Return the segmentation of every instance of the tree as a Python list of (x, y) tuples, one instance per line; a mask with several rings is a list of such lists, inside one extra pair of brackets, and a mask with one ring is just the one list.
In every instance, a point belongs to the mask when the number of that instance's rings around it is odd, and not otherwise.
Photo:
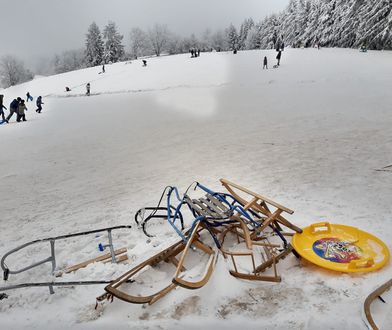
[(162, 52), (167, 44), (169, 40), (169, 36), (170, 34), (168, 29), (166, 25), (155, 24), (152, 29), (149, 30), (148, 34), (152, 48), (156, 56), (160, 56)]
[(106, 63), (110, 62), (114, 63), (119, 61), (123, 57), (124, 53), (124, 47), (122, 44), (123, 35), (119, 34), (117, 30), (116, 26), (114, 22), (109, 21), (108, 25), (106, 25), (103, 31), (103, 36), (105, 41), (104, 48), (104, 54), (103, 58)]
[(87, 66), (93, 66), (100, 65), (103, 61), (104, 50), (102, 38), (99, 28), (94, 21), (89, 27), (88, 32), (86, 36), (86, 42), (85, 59)]
[(230, 49), (235, 50), (233, 49), (238, 49), (238, 43), (239, 39), (237, 31), (234, 25), (232, 24), (230, 24), (226, 31), (227, 40), (228, 46), (229, 44)]
[(261, 27), (259, 24), (255, 24), (248, 32), (247, 37), (245, 41), (245, 45), (246, 49), (259, 49), (261, 46), (261, 37), (262, 39)]
[(212, 35), (211, 39), (213, 48), (218, 51), (225, 50), (228, 48), (226, 39), (224, 34), (223, 31), (219, 30)]
[(246, 40), (248, 36), (248, 34), (250, 30), (254, 25), (254, 20), (253, 22), (252, 18), (249, 18), (245, 20), (244, 21), (241, 25), (238, 38), (238, 43), (239, 49), (246, 49)]
[(145, 54), (148, 48), (148, 39), (147, 35), (144, 31), (139, 28), (136, 27), (131, 30), (130, 35), (131, 55), (133, 57), (136, 59), (140, 56)]
[(70, 51), (65, 51), (59, 55), (56, 54), (54, 58), (53, 63), (55, 73), (62, 73), (71, 71), (79, 69), (83, 67), (84, 65), (84, 57), (83, 50), (68, 50)]
[(10, 55), (6, 55), (0, 58), (0, 76), (3, 87), (7, 88), (26, 81), (33, 79), (33, 74), (28, 70), (24, 67), (24, 63), (20, 60), (14, 56)]

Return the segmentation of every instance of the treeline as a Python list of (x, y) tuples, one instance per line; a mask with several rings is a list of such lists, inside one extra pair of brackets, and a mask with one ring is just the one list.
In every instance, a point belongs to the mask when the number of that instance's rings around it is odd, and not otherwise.
[[(124, 45), (124, 36), (120, 34), (114, 22), (109, 22), (101, 31), (95, 22), (89, 26), (86, 36), (84, 48), (66, 51), (60, 54), (55, 55), (53, 59), (40, 68), (37, 73), (44, 74), (60, 73), (92, 66), (124, 60), (136, 59), (142, 56), (185, 53), (194, 48), (204, 51), (219, 51), (274, 48), (283, 41), (287, 46), (298, 47), (311, 47), (317, 45), (328, 47), (359, 47), (363, 45), (370, 49), (392, 49), (392, 0), (291, 0), (285, 10), (280, 13), (271, 15), (258, 22), (254, 22), (252, 18), (246, 19), (237, 27), (232, 24), (225, 29), (214, 31), (207, 29), (198, 37), (194, 34), (184, 37), (170, 31), (167, 26), (157, 24), (146, 30), (135, 27), (128, 33), (129, 48), (126, 52)], [(0, 75), (2, 86), (7, 87), (31, 79), (32, 73), (23, 67), (23, 62), (12, 56), (7, 56), (0, 59)]]

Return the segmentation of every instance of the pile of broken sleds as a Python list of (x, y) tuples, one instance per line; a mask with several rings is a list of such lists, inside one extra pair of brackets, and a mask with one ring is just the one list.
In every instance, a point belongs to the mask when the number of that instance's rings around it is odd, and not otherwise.
[[(166, 187), (157, 206), (140, 209), (136, 214), (135, 219), (138, 225), (147, 236), (153, 236), (151, 229), (165, 226), (174, 230), (178, 235), (178, 240), (168, 247), (137, 265), (117, 279), (111, 281), (61, 282), (27, 283), (0, 288), (0, 292), (9, 289), (32, 286), (48, 286), (52, 294), (54, 285), (78, 285), (107, 283), (104, 294), (97, 298), (97, 302), (115, 297), (130, 303), (152, 304), (164, 296), (178, 286), (189, 289), (197, 289), (203, 287), (208, 281), (213, 273), (219, 253), (227, 260), (230, 274), (235, 277), (248, 280), (280, 282), (281, 278), (278, 273), (277, 264), (291, 252), (295, 253), (290, 243), (290, 237), (296, 232), (301, 234), (302, 230), (291, 223), (285, 218), (284, 213), (292, 215), (293, 211), (269, 199), (225, 179), (220, 179), (226, 192), (216, 192), (197, 182), (193, 183), (182, 196), (175, 186)], [(70, 236), (66, 235), (45, 240), (50, 243), (51, 257), (17, 271), (10, 270), (6, 265), (5, 260), (9, 255), (38, 241), (31, 242), (10, 251), (0, 260), (6, 280), (10, 274), (22, 272), (47, 262), (52, 263), (52, 272), (56, 272), (55, 241)], [(109, 243), (105, 246), (110, 248), (110, 253), (103, 257), (95, 258), (67, 269), (74, 271), (100, 259), (119, 262), (127, 258), (122, 255), (119, 261), (118, 255), (126, 251), (120, 249), (115, 251), (110, 231), (129, 228), (131, 226), (119, 226), (99, 230), (108, 232)], [(148, 278), (156, 281), (159, 285), (148, 284)], [(93, 232), (85, 232), (71, 235), (85, 235)]]

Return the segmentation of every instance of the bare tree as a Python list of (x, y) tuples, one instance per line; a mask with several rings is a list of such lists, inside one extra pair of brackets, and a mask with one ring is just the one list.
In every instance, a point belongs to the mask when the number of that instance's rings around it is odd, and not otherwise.
[(29, 70), (25, 69), (23, 62), (14, 56), (10, 55), (6, 55), (0, 58), (0, 74), (1, 82), (4, 87), (8, 87), (33, 79), (33, 74)]
[(150, 28), (148, 35), (154, 52), (158, 57), (161, 54), (167, 44), (168, 43), (170, 34), (168, 29), (166, 25), (155, 24), (151, 30)]
[(148, 39), (147, 35), (144, 31), (139, 28), (136, 27), (131, 30), (130, 34), (131, 54), (136, 60), (140, 55), (145, 55), (145, 53), (148, 48)]

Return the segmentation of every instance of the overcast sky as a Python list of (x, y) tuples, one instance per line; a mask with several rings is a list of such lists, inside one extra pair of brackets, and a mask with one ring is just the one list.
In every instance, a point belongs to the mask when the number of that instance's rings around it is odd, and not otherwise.
[(252, 17), (256, 22), (269, 14), (279, 12), (288, 4), (289, 0), (126, 0), (0, 0), (0, 55), (12, 54), (26, 60), (42, 55), (51, 56), (64, 50), (84, 47), (85, 35), (90, 24), (95, 20), (101, 29), (111, 20), (115, 22), (124, 37), (125, 44), (128, 45), (129, 32), (133, 26), (147, 29), (155, 23), (167, 24), (170, 30), (181, 35), (200, 34), (207, 28), (216, 29), (225, 28), (231, 23), (238, 26), (245, 18)]

